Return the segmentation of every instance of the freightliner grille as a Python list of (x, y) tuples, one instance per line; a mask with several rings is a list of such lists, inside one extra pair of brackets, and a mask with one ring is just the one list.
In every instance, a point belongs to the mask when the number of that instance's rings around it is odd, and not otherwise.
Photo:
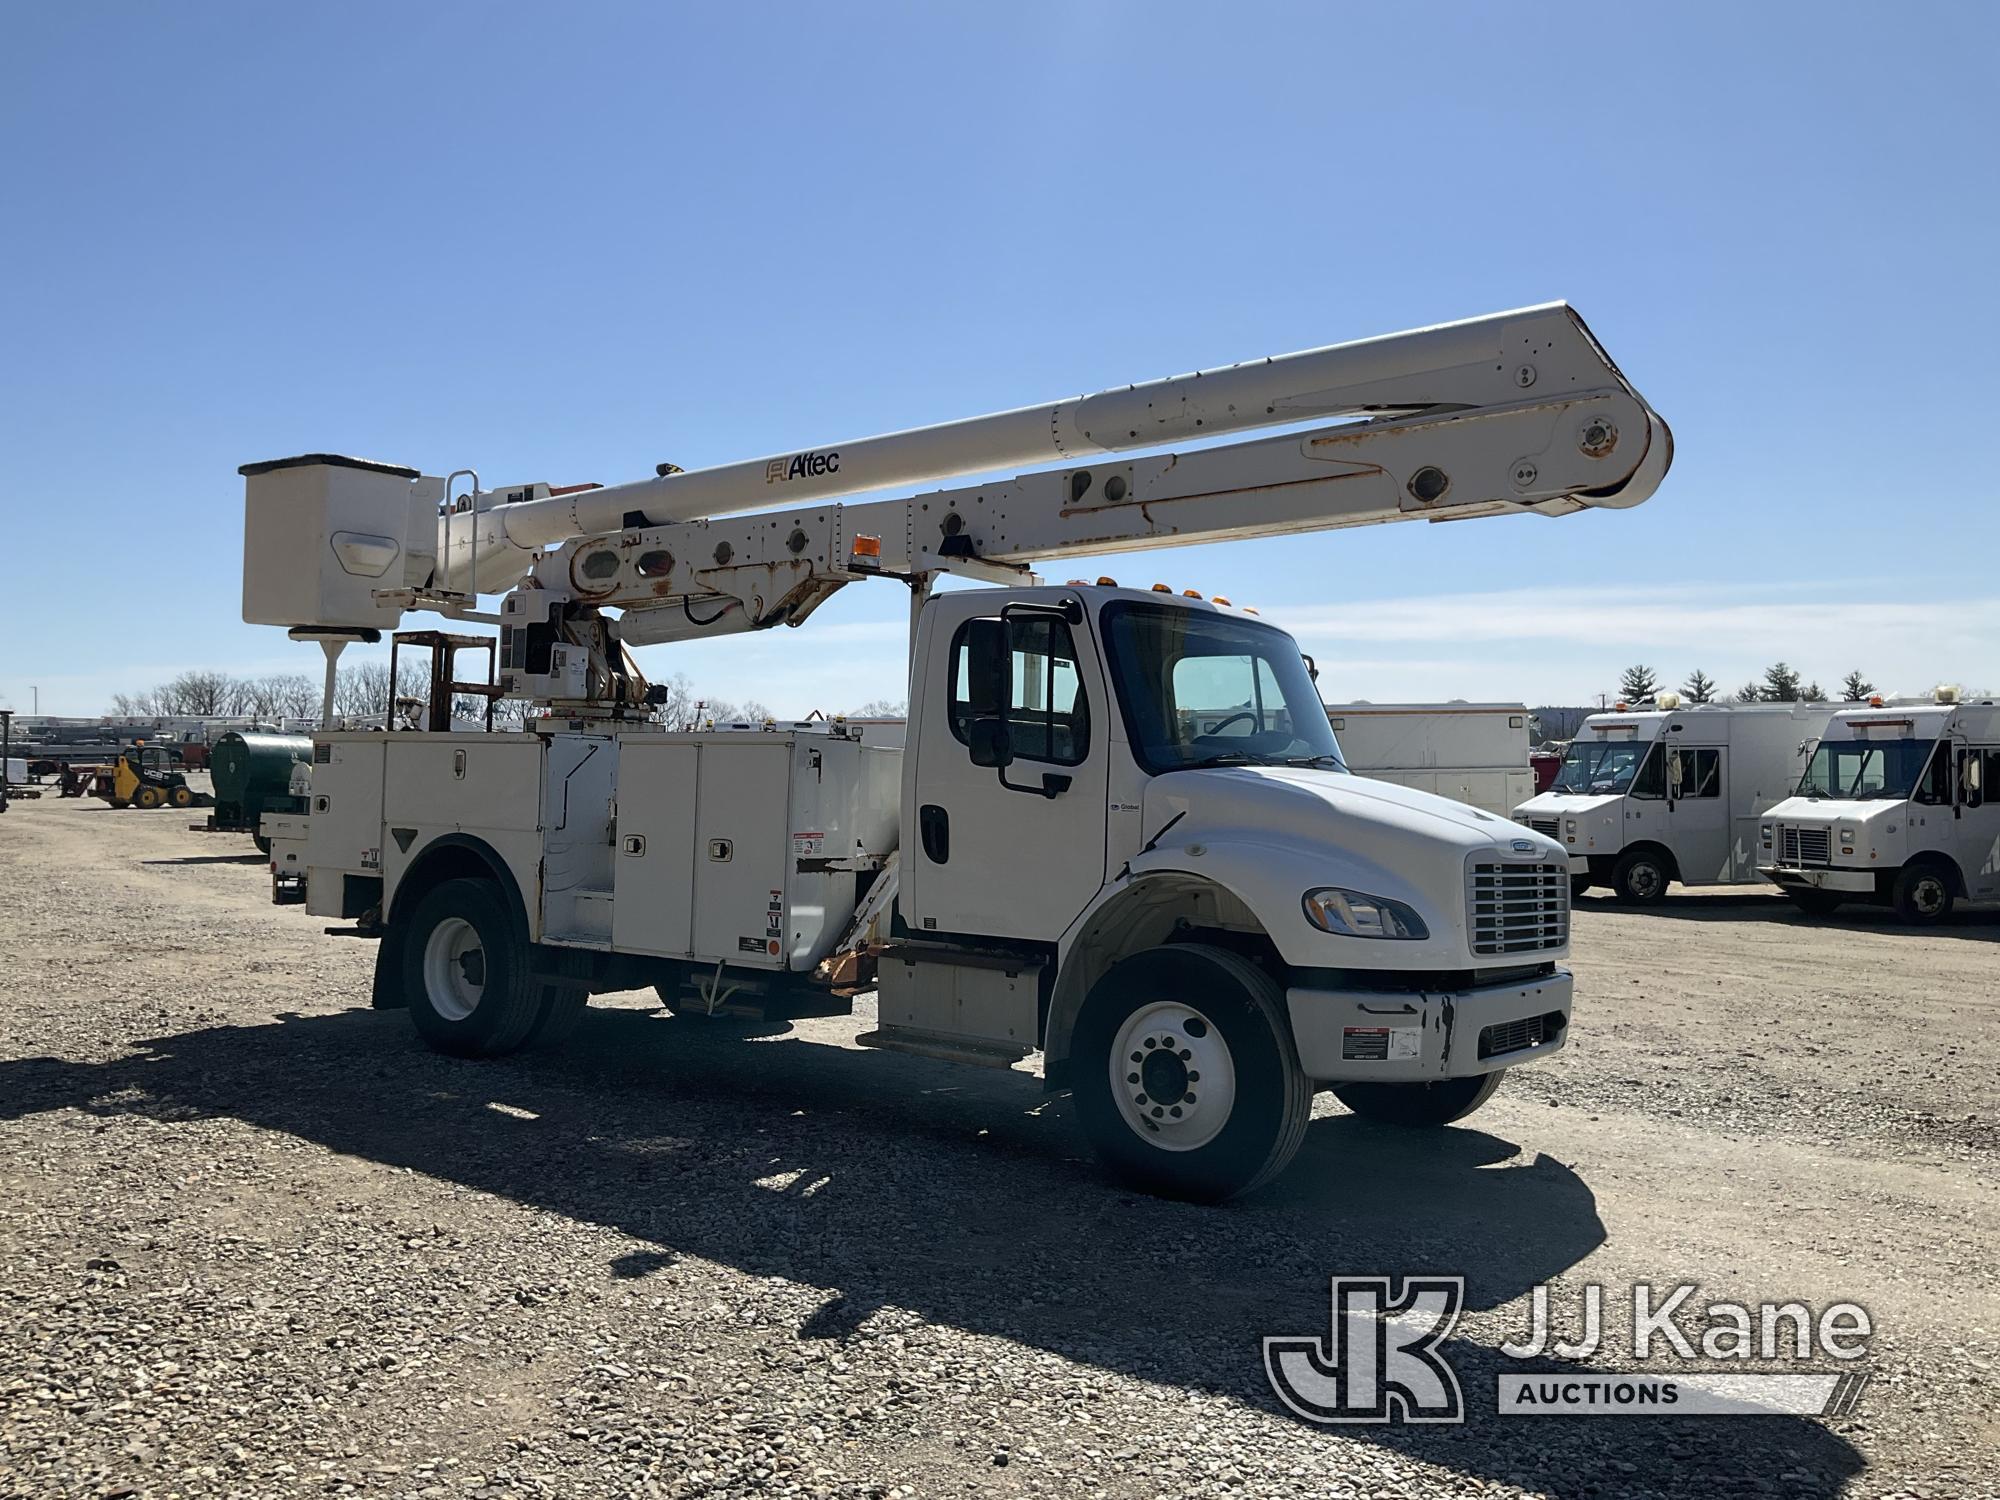
[(1512, 955), (1559, 949), (1566, 944), (1569, 921), (1570, 877), (1566, 863), (1512, 863), (1477, 861), (1470, 865), (1468, 912), (1472, 951), (1480, 955)]
[(1541, 1046), (1547, 1038), (1545, 1017), (1535, 1016), (1489, 1026), (1481, 1030), (1479, 1041), (1479, 1057), (1483, 1059)]
[(1530, 818), (1529, 825), (1533, 830), (1553, 838), (1559, 838), (1559, 820), (1555, 818)]
[(1781, 829), (1781, 862), (1787, 866), (1818, 865), (1824, 866), (1830, 864), (1830, 831), (1823, 828), (1802, 828), (1786, 826)]

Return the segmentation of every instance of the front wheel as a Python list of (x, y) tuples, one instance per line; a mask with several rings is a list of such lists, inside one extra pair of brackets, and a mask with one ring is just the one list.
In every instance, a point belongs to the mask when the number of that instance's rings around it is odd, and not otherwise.
[(1612, 883), (1617, 899), (1630, 905), (1653, 905), (1663, 899), (1667, 891), (1670, 875), (1663, 857), (1651, 850), (1636, 850), (1622, 856), (1614, 869)]
[(1842, 905), (1844, 898), (1839, 894), (1818, 889), (1787, 888), (1785, 894), (1795, 907), (1804, 914), (1820, 916), (1830, 915)]
[(1099, 1157), (1115, 1177), (1151, 1193), (1214, 1203), (1251, 1190), (1278, 1174), (1298, 1150), (1310, 1114), (1312, 1090), (1299, 1062), (1278, 984), (1248, 960), (1230, 951), (1205, 945), (1175, 944), (1139, 952), (1113, 967), (1094, 986), (1078, 1020), (1072, 1075), (1079, 1119)]
[(1469, 1116), (1493, 1095), (1505, 1070), (1478, 1075), (1430, 1082), (1388, 1083), (1355, 1082), (1331, 1085), (1335, 1097), (1354, 1114), (1379, 1122), (1410, 1127), (1441, 1126)]
[(1906, 924), (1924, 926), (1939, 924), (1950, 914), (1954, 901), (1950, 879), (1945, 870), (1934, 864), (1908, 865), (1898, 873), (1891, 891), (1891, 902), (1896, 915)]
[(165, 800), (165, 793), (158, 786), (146, 785), (139, 788), (135, 794), (132, 804), (143, 810), (152, 810), (161, 807)]

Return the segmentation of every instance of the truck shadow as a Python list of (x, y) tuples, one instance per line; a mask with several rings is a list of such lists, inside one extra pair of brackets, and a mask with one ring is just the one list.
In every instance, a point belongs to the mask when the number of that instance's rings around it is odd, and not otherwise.
[[(147, 1042), (132, 1056), (96, 1065), (35, 1058), (0, 1063), (0, 1119), (63, 1109), (174, 1120), (222, 1116), (620, 1231), (646, 1244), (611, 1261), (614, 1277), (643, 1277), (690, 1255), (824, 1289), (825, 1300), (796, 1330), (801, 1339), (847, 1339), (878, 1308), (890, 1307), (1113, 1371), (1283, 1414), (1261, 1371), (1264, 1335), (1325, 1335), (1329, 1274), (1464, 1274), (1470, 1311), (1491, 1310), (1574, 1267), (1606, 1238), (1590, 1187), (1568, 1167), (1475, 1128), (1404, 1133), (1343, 1115), (1314, 1122), (1298, 1161), (1273, 1187), (1224, 1208), (1203, 1208), (1124, 1193), (1099, 1178), (1058, 1102), (1024, 1074), (989, 1074), (785, 1037), (751, 1040), (709, 1023), (628, 1009), (597, 1009), (563, 1052), (468, 1064), (420, 1051), (398, 1014), (358, 1011), (195, 1031)], [(1561, 1496), (1706, 1494), (1748, 1483), (1751, 1467), (1804, 1474), (1786, 1493), (1834, 1496), (1863, 1465), (1853, 1447), (1811, 1420), (1770, 1416), (1742, 1422), (1599, 1417), (1552, 1449), (1547, 1424), (1492, 1415), (1497, 1333), (1445, 1342), (1471, 1413), (1466, 1426), (1346, 1426), (1339, 1433), (1481, 1478), (1511, 1479)]]

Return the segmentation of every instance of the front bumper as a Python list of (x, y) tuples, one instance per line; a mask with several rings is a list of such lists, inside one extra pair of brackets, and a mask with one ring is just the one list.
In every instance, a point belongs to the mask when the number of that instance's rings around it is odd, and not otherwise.
[(1818, 867), (1760, 866), (1758, 874), (1781, 887), (1835, 891), (1862, 894), (1873, 894), (1876, 888), (1876, 877), (1873, 871)]
[(1549, 1056), (1563, 1047), (1571, 1011), (1573, 979), (1566, 969), (1539, 978), (1455, 992), (1406, 992), (1288, 988), (1287, 1007), (1302, 1067), (1317, 1082), (1414, 1082), (1484, 1074)]

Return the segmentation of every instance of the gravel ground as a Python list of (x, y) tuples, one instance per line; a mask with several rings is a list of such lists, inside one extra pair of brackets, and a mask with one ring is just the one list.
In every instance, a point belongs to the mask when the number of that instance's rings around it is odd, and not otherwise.
[[(850, 1019), (767, 1031), (661, 1014), (641, 994), (602, 998), (564, 1051), (474, 1065), (421, 1051), (404, 1017), (365, 1007), (373, 948), (269, 902), (265, 870), (242, 841), (187, 832), (186, 817), (43, 799), (0, 818), (0, 1490), (10, 1496), (1244, 1495), (1992, 1495), (2000, 1492), (1995, 1156), (2000, 1143), (2000, 915), (1973, 914), (1921, 935), (1874, 916), (1808, 922), (1770, 895), (1687, 894), (1644, 916), (1587, 899), (1577, 924), (1578, 1011), (1568, 1052), (1516, 1076), (1465, 1126), (1412, 1136), (1367, 1126), (1324, 1098), (1299, 1160), (1273, 1188), (1218, 1210), (1153, 1201), (1107, 1187), (1035, 1080), (859, 1051)], [(1621, 1309), (1635, 1280), (1702, 1283), (1702, 1299), (1860, 1301), (1874, 1316), (1870, 1387), (1849, 1419), (1497, 1418), (1491, 1392), (1537, 1282), (1568, 1315), (1587, 1282), (1606, 1288), (1605, 1368), (1631, 1367)], [(1463, 1273), (1470, 1303), (1446, 1349), (1467, 1390), (1466, 1425), (1319, 1428), (1286, 1415), (1261, 1374), (1262, 1336), (1324, 1332), (1330, 1273)]]

